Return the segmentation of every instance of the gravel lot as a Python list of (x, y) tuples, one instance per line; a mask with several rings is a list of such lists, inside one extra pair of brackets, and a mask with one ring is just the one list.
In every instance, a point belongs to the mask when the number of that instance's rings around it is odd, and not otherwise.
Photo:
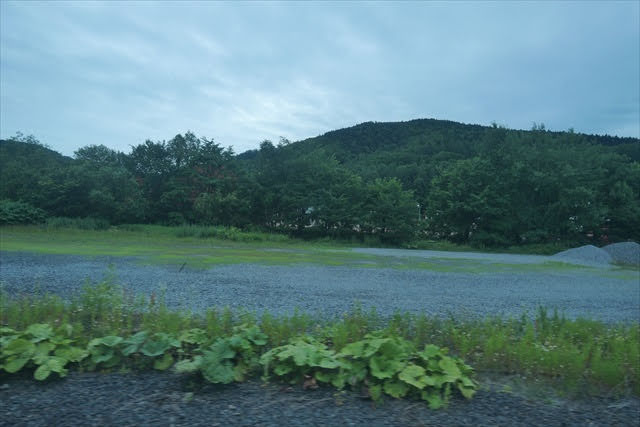
[[(88, 281), (97, 282), (112, 273), (117, 283), (136, 293), (145, 295), (158, 294), (164, 290), (169, 307), (201, 311), (209, 307), (235, 307), (260, 312), (267, 310), (274, 314), (292, 313), (295, 307), (312, 314), (335, 316), (350, 310), (357, 301), (365, 308), (375, 307), (381, 315), (389, 315), (398, 310), (439, 315), (472, 316), (500, 315), (519, 316), (524, 312), (534, 313), (540, 305), (559, 310), (569, 317), (585, 316), (609, 322), (640, 320), (640, 282), (633, 272), (622, 278), (611, 274), (609, 267), (538, 272), (502, 273), (443, 273), (424, 270), (411, 270), (300, 265), (296, 266), (230, 265), (201, 270), (159, 265), (142, 265), (134, 258), (100, 257), (91, 259), (79, 256), (1, 252), (0, 257), (0, 277), (4, 290), (11, 295), (47, 291), (69, 298)], [(508, 260), (513, 264), (530, 262), (543, 257), (508, 255)], [(505, 255), (477, 254), (495, 262), (504, 262)]]

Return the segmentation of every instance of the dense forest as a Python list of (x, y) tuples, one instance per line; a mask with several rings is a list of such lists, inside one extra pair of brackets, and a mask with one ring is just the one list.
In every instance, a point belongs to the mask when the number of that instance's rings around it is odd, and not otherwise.
[(624, 240), (640, 240), (640, 139), (587, 135), (574, 132), (551, 132), (536, 124), (531, 131), (511, 130), (494, 124), (490, 127), (429, 119), (390, 123), (365, 123), (294, 143), (282, 139), (277, 143), (262, 141), (259, 149), (237, 154), (212, 140), (189, 132), (165, 141), (145, 141), (125, 154), (101, 145), (88, 145), (76, 151), (73, 158), (60, 155), (32, 137), (17, 136), (0, 142), (0, 223), (40, 222), (49, 217), (96, 217), (112, 223), (212, 224), (275, 231), (305, 237), (363, 238), (371, 235), (387, 243), (405, 243), (419, 239), (442, 239), (484, 247), (559, 242), (599, 244)]

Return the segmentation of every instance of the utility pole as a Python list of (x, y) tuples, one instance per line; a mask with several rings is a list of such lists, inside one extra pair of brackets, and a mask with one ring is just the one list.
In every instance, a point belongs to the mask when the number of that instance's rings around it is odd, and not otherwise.
[(418, 202), (417, 204), (418, 212), (418, 222), (422, 221), (421, 220), (421, 206)]

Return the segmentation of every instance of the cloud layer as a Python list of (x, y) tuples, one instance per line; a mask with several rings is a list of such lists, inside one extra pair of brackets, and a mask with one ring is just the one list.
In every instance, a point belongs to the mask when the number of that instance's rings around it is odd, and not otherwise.
[(553, 129), (639, 137), (640, 133), (640, 11), (639, 2), (533, 3), (184, 3), (42, 3), (0, 2), (0, 131), (3, 138), (18, 132), (31, 133), (66, 155), (86, 144), (102, 144), (125, 151), (147, 139), (162, 140), (191, 129), (239, 152), (257, 147), (261, 140), (283, 137), (296, 140), (366, 121), (390, 121), (429, 117), (484, 124), (494, 121), (515, 128), (529, 128), (534, 121)]

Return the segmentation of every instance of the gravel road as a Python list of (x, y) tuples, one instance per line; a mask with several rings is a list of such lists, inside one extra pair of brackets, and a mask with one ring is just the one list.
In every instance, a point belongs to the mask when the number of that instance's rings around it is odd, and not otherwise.
[[(357, 301), (365, 308), (375, 307), (381, 315), (390, 315), (398, 310), (437, 315), (474, 316), (498, 315), (519, 316), (524, 312), (534, 313), (540, 305), (563, 312), (569, 317), (585, 316), (609, 322), (640, 320), (640, 282), (635, 271), (617, 277), (609, 267), (536, 272), (464, 273), (378, 268), (337, 267), (312, 265), (274, 266), (252, 264), (219, 266), (206, 270), (199, 270), (162, 265), (142, 265), (134, 258), (103, 257), (91, 258), (67, 255), (44, 255), (8, 252), (0, 252), (0, 280), (5, 291), (11, 295), (46, 291), (69, 297), (79, 290), (87, 280), (97, 282), (109, 275), (114, 275), (115, 281), (131, 291), (145, 295), (158, 294), (164, 289), (167, 304), (173, 308), (188, 308), (197, 312), (210, 307), (231, 307), (260, 312), (267, 310), (274, 314), (290, 314), (296, 307), (306, 312), (326, 317), (335, 316), (350, 310)], [(513, 264), (534, 262), (539, 257), (510, 255), (506, 259)], [(495, 262), (505, 262), (505, 255), (476, 254)]]

